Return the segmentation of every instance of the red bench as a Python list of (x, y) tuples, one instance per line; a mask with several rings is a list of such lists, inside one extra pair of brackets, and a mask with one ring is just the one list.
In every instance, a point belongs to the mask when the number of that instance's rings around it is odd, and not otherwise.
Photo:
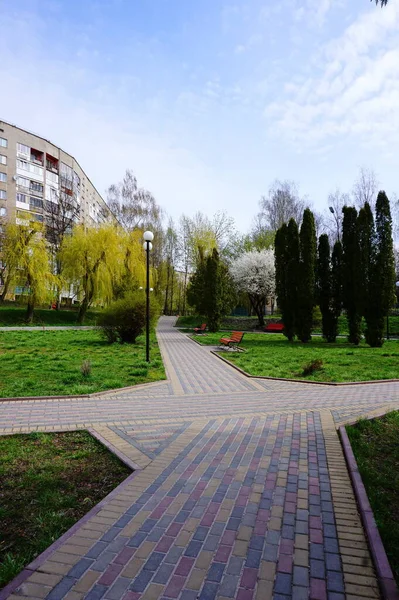
[(193, 330), (195, 334), (203, 334), (205, 332), (206, 328), (207, 325), (204, 322), (202, 325), (197, 327)]
[(244, 332), (240, 332), (234, 331), (229, 338), (221, 338), (219, 343), (223, 346), (228, 347), (234, 349), (238, 351), (240, 350), (244, 350), (243, 348), (239, 348), (239, 344), (240, 344), (244, 336)]
[(281, 323), (269, 323), (264, 329), (265, 332), (269, 332), (282, 333), (284, 329), (284, 325)]

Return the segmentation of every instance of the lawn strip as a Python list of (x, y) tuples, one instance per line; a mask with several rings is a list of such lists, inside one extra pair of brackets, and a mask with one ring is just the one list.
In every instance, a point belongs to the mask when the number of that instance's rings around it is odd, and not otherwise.
[[(337, 382), (337, 383), (394, 379), (398, 378), (399, 350), (399, 341), (386, 341), (382, 348), (371, 348), (363, 343), (356, 347), (341, 339), (334, 344), (329, 344), (321, 338), (313, 338), (311, 342), (306, 344), (297, 341), (290, 343), (283, 335), (275, 334), (268, 334), (264, 335), (245, 333), (243, 341), (240, 345), (246, 352), (222, 352), (222, 356), (252, 376), (262, 376), (280, 378), (299, 379), (304, 381), (327, 382)], [(205, 345), (217, 346), (221, 337), (225, 336), (224, 331), (204, 336), (195, 336), (196, 341)], [(321, 368), (307, 375), (303, 374), (304, 369), (310, 362), (322, 360)]]
[(0, 518), (2, 525), (0, 533), (0, 587), (4, 586), (25, 566), (48, 547), (125, 479), (132, 472), (86, 431), (52, 434), (37, 433), (0, 437), (0, 495), (1, 499)]
[[(35, 309), (34, 314), (33, 323), (26, 323), (26, 307), (16, 306), (7, 304), (0, 307), (0, 327), (13, 326), (78, 326), (77, 319), (78, 313), (77, 309), (68, 309), (54, 310), (42, 308)], [(89, 310), (86, 315), (83, 326), (95, 326), (97, 323), (97, 318), (101, 311)]]
[[(165, 379), (165, 373), (155, 333), (151, 334), (151, 364), (145, 361), (145, 336), (139, 337), (136, 344), (108, 344), (102, 337), (100, 331), (92, 330), (88, 331), (70, 330), (72, 331), (16, 332), (0, 332), (0, 397), (16, 397), (62, 395), (82, 395), (157, 381)], [(91, 371), (87, 377), (82, 374), (81, 367), (84, 360), (90, 361)]]
[(347, 426), (346, 429), (368, 497), (396, 582), (399, 584), (399, 411), (395, 411), (382, 417), (371, 420), (363, 420), (353, 426)]

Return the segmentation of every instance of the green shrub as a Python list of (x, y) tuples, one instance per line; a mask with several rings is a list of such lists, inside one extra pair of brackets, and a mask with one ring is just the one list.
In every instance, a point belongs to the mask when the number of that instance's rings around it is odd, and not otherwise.
[[(99, 317), (98, 322), (104, 336), (110, 344), (118, 341), (121, 343), (135, 343), (138, 337), (144, 332), (146, 324), (146, 300), (144, 292), (136, 292), (112, 303)], [(159, 307), (154, 297), (151, 297), (150, 308), (150, 314), (151, 324), (152, 326), (159, 315)]]
[(313, 360), (303, 367), (302, 375), (305, 376), (312, 375), (314, 372), (319, 371), (323, 369), (323, 360), (321, 359), (316, 359), (314, 360)]
[(91, 374), (91, 364), (90, 360), (86, 359), (82, 362), (81, 369), (82, 376), (85, 378), (88, 378)]

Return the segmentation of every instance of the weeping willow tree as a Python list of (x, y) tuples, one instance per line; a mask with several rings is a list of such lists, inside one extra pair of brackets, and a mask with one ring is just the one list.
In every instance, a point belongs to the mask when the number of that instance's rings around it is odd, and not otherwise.
[[(135, 291), (145, 282), (146, 272), (145, 252), (143, 248), (143, 232), (138, 229), (129, 232), (121, 229), (118, 232), (120, 247), (123, 258), (123, 264), (120, 271), (114, 274), (113, 283), (113, 298), (118, 299), (124, 297), (127, 293)], [(151, 280), (153, 277), (153, 273), (154, 269), (151, 269)]]
[(126, 257), (125, 235), (113, 225), (107, 225), (97, 228), (91, 228), (85, 229), (83, 225), (78, 225), (72, 230), (72, 235), (64, 238), (60, 252), (60, 256), (63, 267), (62, 275), (65, 280), (75, 285), (81, 291), (81, 299), (78, 317), (78, 324), (83, 323), (87, 311), (94, 301), (99, 300), (108, 303), (113, 297), (116, 283), (121, 281), (125, 266), (130, 261)]
[(52, 274), (50, 256), (44, 234), (44, 228), (41, 223), (27, 220), (25, 224), (10, 224), (6, 225), (2, 248), (2, 262), (5, 266), (4, 288), (2, 294), (3, 301), (11, 286), (17, 285), (23, 288), (22, 296), (27, 302), (27, 311), (26, 318), (27, 322), (33, 322), (34, 309), (36, 305), (46, 302), (51, 298), (54, 286), (57, 282), (57, 277)]
[(3, 227), (3, 232), (0, 241), (0, 258), (1, 262), (0, 277), (3, 282), (3, 287), (0, 296), (0, 303), (3, 303), (8, 293), (16, 283), (18, 273), (19, 257), (19, 248), (25, 243), (29, 243), (30, 239), (34, 234), (34, 230), (31, 230), (29, 236), (24, 236), (21, 226), (8, 222)]

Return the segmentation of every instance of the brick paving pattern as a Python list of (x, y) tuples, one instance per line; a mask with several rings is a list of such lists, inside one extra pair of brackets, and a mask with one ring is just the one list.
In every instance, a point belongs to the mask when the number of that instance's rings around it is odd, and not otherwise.
[(0, 433), (87, 428), (136, 470), (115, 495), (45, 558), (34, 563), (8, 598), (47, 598), (51, 600), (120, 600), (157, 599), (206, 600), (221, 599), (332, 600), (380, 598), (379, 590), (335, 426), (368, 413), (380, 413), (399, 406), (398, 383), (332, 388), (321, 386), (247, 378), (172, 328), (172, 319), (161, 318), (158, 335), (169, 381), (91, 398), (0, 403)]

